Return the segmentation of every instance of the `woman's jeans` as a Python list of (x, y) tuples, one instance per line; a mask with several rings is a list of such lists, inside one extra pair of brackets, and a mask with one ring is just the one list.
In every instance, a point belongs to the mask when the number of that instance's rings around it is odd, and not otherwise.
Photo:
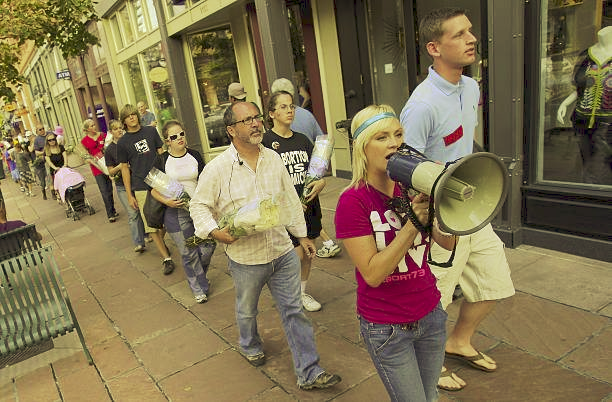
[[(208, 295), (209, 289), (209, 282), (207, 278), (207, 273), (210, 262), (216, 246), (216, 242), (206, 242), (192, 248), (185, 245), (185, 240), (195, 234), (195, 229), (191, 218), (188, 211), (184, 209), (177, 209), (178, 226), (181, 230), (177, 232), (168, 232), (176, 245), (181, 255), (183, 267), (191, 290), (194, 296)], [(165, 226), (169, 231), (172, 226)]]
[(106, 174), (100, 174), (94, 177), (99, 188), (105, 207), (108, 219), (117, 214), (114, 206), (113, 191), (112, 181)]
[(130, 232), (134, 245), (139, 246), (144, 246), (144, 227), (142, 219), (139, 210), (132, 208), (129, 204), (127, 194), (124, 186), (118, 185), (116, 186), (117, 196), (126, 211), (128, 217), (128, 221)]
[(239, 344), (243, 355), (251, 356), (263, 352), (263, 346), (257, 327), (258, 303), (263, 286), (267, 285), (276, 303), (292, 355), (298, 385), (308, 384), (313, 382), (324, 370), (318, 365), (319, 357), (315, 344), (314, 333), (311, 321), (307, 318), (302, 309), (300, 282), (300, 274), (301, 264), (294, 248), (287, 253), (266, 264), (252, 265), (243, 265), (229, 259), (229, 268), (234, 282), (236, 293), (236, 314), (239, 331)]
[(437, 384), (444, 361), (444, 352), (446, 337), (446, 324), (447, 314), (439, 303), (434, 309), (419, 321), (408, 324), (374, 324), (360, 317), (360, 330), (371, 358), (385, 387), (392, 401), (428, 401), (434, 401), (438, 400)]

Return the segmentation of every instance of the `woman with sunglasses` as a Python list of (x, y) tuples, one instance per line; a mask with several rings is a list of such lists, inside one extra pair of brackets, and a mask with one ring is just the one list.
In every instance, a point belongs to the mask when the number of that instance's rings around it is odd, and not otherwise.
[[(56, 134), (50, 132), (46, 137), (46, 142), (44, 150), (46, 163), (50, 168), (51, 183), (54, 183), (55, 172), (66, 165), (67, 158), (65, 149), (63, 145), (58, 144)], [(56, 189), (52, 188), (51, 193), (53, 199), (62, 200), (57, 195)]]
[[(152, 188), (151, 193), (154, 198), (167, 206), (164, 216), (164, 227), (175, 243), (180, 252), (188, 283), (197, 303), (205, 303), (208, 299), (210, 284), (207, 278), (207, 272), (216, 244), (207, 242), (192, 248), (185, 245), (185, 240), (195, 234), (195, 228), (188, 210), (184, 208), (184, 202), (179, 200), (166, 198), (156, 190)], [(187, 143), (183, 125), (179, 121), (171, 120), (165, 123), (162, 129), (162, 134), (167, 146), (167, 151), (161, 154), (154, 166), (182, 184), (184, 190), (189, 196), (193, 197), (199, 176), (205, 165), (202, 157), (198, 152), (187, 147)]]
[[(446, 335), (445, 325), (447, 316), (440, 303), (440, 293), (436, 286), (436, 279), (429, 268), (427, 255), (430, 244), (427, 233), (421, 233), (410, 220), (403, 221), (390, 205), (390, 200), (403, 195), (399, 184), (390, 179), (386, 172), (387, 162), (403, 142), (403, 129), (392, 108), (386, 105), (371, 105), (359, 112), (352, 118), (351, 131), (353, 135), (353, 177), (350, 184), (339, 197), (335, 218), (336, 236), (344, 239), (343, 243), (354, 264), (357, 282), (357, 311), (360, 323), (360, 330), (368, 351), (392, 401), (437, 401), (437, 384), (443, 364)], [(409, 200), (416, 218), (423, 225), (427, 223), (429, 203), (426, 195), (418, 194)], [(434, 220), (432, 239), (445, 249), (452, 250), (456, 237), (442, 233)]]

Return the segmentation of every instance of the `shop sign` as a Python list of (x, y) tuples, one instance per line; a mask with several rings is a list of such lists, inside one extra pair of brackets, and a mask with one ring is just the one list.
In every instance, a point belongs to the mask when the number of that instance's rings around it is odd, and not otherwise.
[(152, 69), (151, 69), (149, 73), (149, 77), (152, 82), (162, 83), (168, 80), (168, 72), (166, 68), (160, 67), (156, 67)]
[(55, 73), (58, 80), (61, 79), (69, 79), (71, 78), (70, 73), (71, 72), (67, 69)]

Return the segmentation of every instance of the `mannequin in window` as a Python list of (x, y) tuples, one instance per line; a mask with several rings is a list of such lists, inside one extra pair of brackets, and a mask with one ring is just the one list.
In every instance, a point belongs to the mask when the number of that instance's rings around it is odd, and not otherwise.
[(574, 81), (576, 88), (561, 104), (557, 113), (557, 120), (563, 124), (569, 106), (576, 100), (576, 106), (571, 118), (576, 133), (579, 137), (579, 143), (583, 164), (583, 183), (612, 185), (612, 134), (610, 127), (612, 120), (612, 25), (600, 30), (597, 35), (599, 41), (580, 54), (585, 57), (580, 59), (574, 70)]

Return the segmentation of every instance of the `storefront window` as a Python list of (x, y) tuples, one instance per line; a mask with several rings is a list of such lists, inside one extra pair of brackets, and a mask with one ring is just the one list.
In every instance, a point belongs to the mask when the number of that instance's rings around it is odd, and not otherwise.
[(612, 186), (612, 136), (610, 128), (612, 121), (612, 74), (611, 61), (612, 26), (606, 13), (605, 0), (550, 0), (542, 2), (542, 57), (540, 110), (542, 114), (540, 121), (538, 180), (543, 181), (578, 183), (590, 186)]
[(115, 46), (118, 51), (124, 47), (124, 43), (121, 34), (117, 15), (114, 15), (110, 20), (112, 34), (114, 41)]
[(132, 30), (132, 26), (130, 22), (127, 8), (123, 7), (118, 13), (119, 20), (121, 25), (121, 31), (123, 35), (123, 41), (125, 45), (132, 43), (134, 40), (134, 35)]
[(227, 89), (230, 83), (239, 80), (234, 50), (232, 33), (228, 27), (193, 35), (189, 39), (190, 46), (197, 82), (210, 148), (222, 146), (230, 144), (223, 123), (223, 111), (229, 104)]
[[(146, 50), (143, 54), (145, 62), (145, 74), (151, 86), (153, 97), (153, 104), (149, 104), (149, 109), (155, 113), (161, 128), (166, 121), (176, 118), (176, 110), (174, 102), (174, 89), (169, 79), (166, 60), (164, 55), (161, 50), (161, 45), (159, 44)], [(138, 102), (147, 98), (137, 98)]]
[(141, 0), (134, 0), (132, 3), (136, 20), (137, 33), (140, 36), (145, 33), (146, 33), (147, 29), (146, 30), (145, 16)]
[(148, 12), (150, 24), (152, 30), (158, 28), (158, 22), (155, 7), (153, 1), (154, 0), (146, 0), (146, 7)]
[(186, 10), (187, 4), (186, 0), (166, 0), (167, 2), (168, 14), (168, 18), (171, 18), (180, 14)]
[(129, 92), (129, 99), (133, 101), (134, 107), (137, 101), (146, 99), (146, 94), (143, 80), (142, 75), (137, 56), (133, 56), (133, 57), (127, 60), (127, 62), (123, 63), (123, 68), (125, 79), (126, 84)]

